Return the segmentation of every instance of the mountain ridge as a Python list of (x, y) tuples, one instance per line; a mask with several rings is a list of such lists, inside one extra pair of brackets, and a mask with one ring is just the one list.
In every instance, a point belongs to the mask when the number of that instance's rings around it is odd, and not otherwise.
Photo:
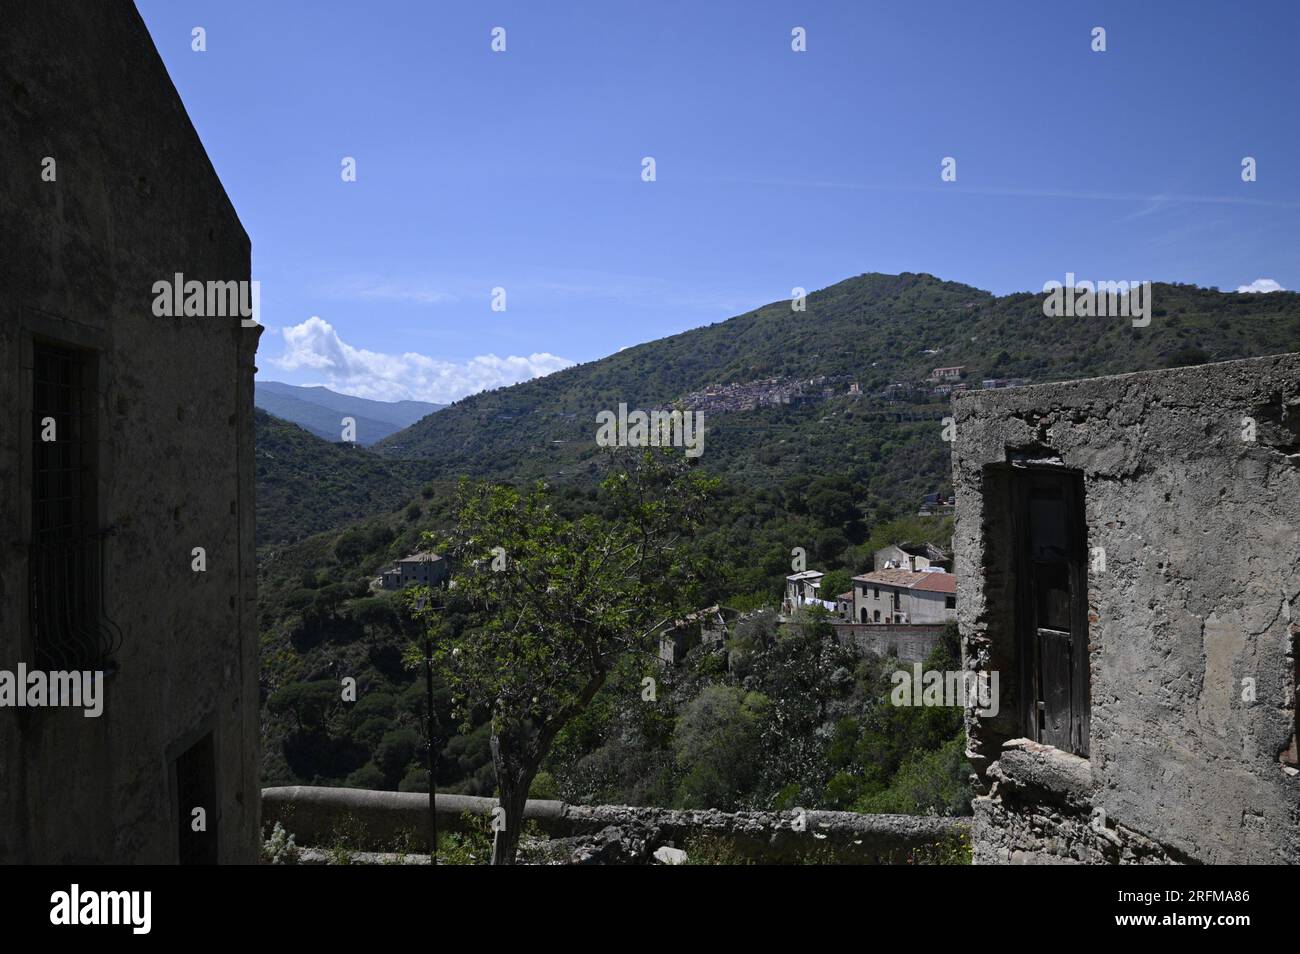
[[(888, 408), (898, 404), (881, 396), (890, 384), (919, 385), (936, 366), (967, 366), (969, 386), (978, 387), (983, 378), (1022, 378), (1037, 383), (1300, 349), (1300, 296), (1292, 292), (1246, 294), (1155, 282), (1150, 327), (1133, 327), (1128, 319), (1045, 317), (1042, 293), (1023, 292), (1002, 296), (923, 273), (865, 273), (807, 295), (806, 312), (793, 312), (790, 300), (774, 302), (726, 320), (645, 343), (540, 378), (463, 398), (438, 413), (375, 443), (373, 450), (384, 458), (433, 460), (439, 473), (462, 472), (481, 477), (568, 476), (585, 461), (576, 444), (591, 449), (598, 411), (667, 405), (700, 388), (773, 378), (806, 381), (825, 376), (838, 394), (857, 382), (865, 405)], [(763, 416), (762, 408), (713, 419), (713, 441)], [(531, 458), (545, 459), (545, 466), (531, 466)]]
[[(924, 492), (951, 492), (951, 447), (941, 436), (952, 401), (925, 379), (935, 367), (965, 366), (972, 389), (988, 377), (1028, 379), (1036, 383), (1300, 350), (1300, 294), (1243, 295), (1176, 285), (1156, 285), (1151, 327), (1087, 318), (1072, 324), (1045, 319), (1042, 296), (1024, 293), (1001, 297), (927, 275), (861, 276), (808, 296), (808, 313), (794, 313), (788, 300), (521, 384), (468, 397), (367, 449), (334, 446), (270, 418), (263, 423), (290, 459), (264, 462), (259, 435), (259, 522), (264, 499), (275, 514), (334, 488), (356, 499), (312, 504), (305, 515), (317, 526), (339, 517), (337, 526), (266, 552), (259, 563), (259, 600), (266, 716), (263, 751), (265, 784), (332, 784), (416, 790), (424, 777), (412, 721), (426, 688), (401, 661), (410, 636), (399, 593), (374, 592), (370, 586), (382, 567), (424, 545), (424, 531), (444, 532), (454, 518), (459, 476), (517, 482), (545, 479), (553, 505), (566, 515), (600, 512), (594, 482), (601, 472), (595, 414), (619, 405), (650, 407), (685, 399), (705, 403), (705, 444), (699, 465), (723, 478), (691, 545), (710, 567), (698, 599), (747, 612), (778, 603), (795, 548), (803, 550), (809, 567), (849, 576), (870, 568), (877, 548), (905, 539), (949, 543), (952, 515), (919, 516)], [(603, 766), (630, 764), (629, 779), (645, 774), (617, 727), (574, 731), (552, 769), (603, 787)], [(441, 789), (490, 795), (494, 783), (484, 723), (463, 734), (449, 732), (439, 758)], [(356, 724), (304, 734), (288, 708), (313, 693), (335, 700), (338, 672), (355, 673), (371, 701), (359, 704)], [(727, 384), (774, 381), (771, 391), (798, 391), (799, 401), (726, 405)], [(582, 788), (583, 797), (644, 803), (644, 787)], [(605, 689), (586, 725), (617, 709)], [(261, 484), (273, 476), (283, 505), (265, 497)], [(439, 719), (452, 726), (448, 697), (439, 690)], [(312, 455), (306, 466), (295, 463), (298, 451)]]
[(281, 419), (295, 423), (324, 440), (338, 443), (343, 437), (343, 417), (353, 418), (356, 443), (368, 446), (415, 423), (425, 417), (443, 409), (444, 405), (408, 400), (392, 402), (381, 401), (343, 394), (321, 386), (304, 387), (281, 382), (257, 380), (255, 384), (254, 405)]
[(257, 527), (257, 546), (290, 544), (319, 533), (336, 531), (352, 521), (396, 510), (415, 494), (429, 468), (420, 463), (386, 460), (357, 445), (324, 440), (293, 422), (283, 420), (258, 407), (254, 409), (254, 421)]

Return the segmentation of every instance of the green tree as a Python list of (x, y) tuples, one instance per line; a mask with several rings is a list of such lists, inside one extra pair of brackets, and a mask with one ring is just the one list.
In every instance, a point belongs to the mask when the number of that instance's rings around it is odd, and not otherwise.
[(849, 572), (841, 569), (828, 571), (822, 579), (819, 590), (820, 598), (824, 600), (835, 601), (841, 593), (849, 592), (853, 585)]
[(314, 732), (323, 730), (329, 717), (341, 702), (340, 683), (329, 679), (310, 682), (291, 683), (271, 694), (267, 701), (268, 710), (274, 714), (292, 713), (299, 732)]
[(655, 632), (693, 606), (698, 594), (693, 552), (679, 545), (700, 523), (704, 501), (716, 482), (702, 477), (679, 452), (649, 450), (611, 454), (611, 469), (601, 486), (601, 514), (565, 518), (553, 504), (553, 494), (541, 483), (523, 491), (510, 486), (462, 483), (448, 551), (459, 569), (450, 595), (469, 623), (456, 633), (439, 629), (435, 655), (466, 723), (476, 706), (491, 709), (491, 748), (505, 824), (494, 843), (493, 864), (513, 864), (528, 791), (558, 732), (589, 704), (621, 657), (653, 649)]
[(760, 743), (769, 702), (766, 696), (727, 685), (709, 685), (686, 705), (678, 719), (673, 735), (674, 756), (684, 775), (681, 785), (681, 802), (689, 808), (710, 807), (733, 810), (741, 797), (749, 793), (755, 781), (760, 760)]

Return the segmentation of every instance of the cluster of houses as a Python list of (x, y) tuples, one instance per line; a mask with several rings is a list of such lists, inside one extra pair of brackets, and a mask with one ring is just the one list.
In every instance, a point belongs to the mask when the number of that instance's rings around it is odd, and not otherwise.
[[(956, 618), (956, 577), (950, 572), (951, 558), (944, 550), (930, 543), (901, 543), (885, 547), (875, 552), (873, 571), (852, 577), (853, 589), (828, 599), (820, 592), (824, 573), (813, 569), (788, 575), (781, 613), (786, 616), (815, 605), (827, 611), (841, 641), (855, 641), (861, 648), (882, 654), (892, 653), (907, 661), (922, 661), (937, 642), (945, 623)], [(668, 626), (660, 636), (659, 656), (664, 663), (674, 665), (699, 644), (723, 646), (734, 611), (711, 605)], [(384, 568), (372, 584), (372, 588), (393, 591), (417, 584), (435, 587), (448, 579), (448, 560), (430, 550), (411, 554)]]
[[(859, 381), (849, 381), (844, 392), (846, 376), (830, 377), (824, 375), (805, 380), (786, 378), (771, 378), (742, 383), (714, 384), (682, 396), (676, 405), (692, 410), (701, 410), (713, 413), (747, 411), (769, 406), (798, 406), (832, 398), (839, 393), (847, 393), (848, 397), (861, 398), (866, 396)], [(936, 398), (946, 399), (955, 392), (972, 389), (972, 384), (966, 380), (969, 375), (967, 366), (936, 367), (924, 381), (890, 383), (879, 390), (879, 396), (890, 402), (924, 403)], [(979, 384), (985, 390), (1022, 387), (1030, 382), (1025, 378), (985, 378)], [(670, 405), (650, 410), (671, 410)]]
[(782, 613), (789, 615), (804, 607), (820, 606), (841, 622), (862, 625), (939, 625), (956, 618), (956, 578), (949, 570), (951, 562), (946, 552), (930, 543), (899, 543), (875, 551), (873, 571), (852, 578), (853, 589), (829, 599), (819, 592), (824, 573), (813, 569), (788, 575)]
[(688, 409), (719, 413), (753, 410), (765, 406), (796, 406), (833, 397), (835, 389), (825, 375), (806, 380), (774, 378), (742, 383), (716, 384), (684, 395), (679, 402)]
[(820, 607), (828, 612), (839, 639), (880, 655), (893, 654), (908, 662), (922, 662), (938, 643), (945, 624), (956, 619), (956, 577), (951, 572), (951, 556), (934, 544), (904, 542), (882, 548), (874, 553), (873, 571), (852, 577), (852, 589), (829, 598), (820, 592), (823, 573), (812, 569), (787, 576), (782, 612), (786, 617), (808, 607)]
[[(922, 398), (946, 398), (958, 391), (972, 390), (972, 384), (966, 380), (969, 373), (966, 365), (934, 368), (930, 375), (921, 382), (898, 382), (887, 385), (881, 392), (881, 396), (891, 401), (904, 400), (916, 400)], [(1030, 381), (1025, 378), (987, 378), (981, 380), (980, 387), (985, 390), (1025, 387)]]

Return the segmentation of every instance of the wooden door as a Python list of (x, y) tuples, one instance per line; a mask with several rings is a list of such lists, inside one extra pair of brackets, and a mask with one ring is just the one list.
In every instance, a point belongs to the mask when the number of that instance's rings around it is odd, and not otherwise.
[(1080, 473), (1059, 468), (1029, 468), (1017, 471), (1013, 494), (1017, 543), (1017, 623), (1025, 732), (1030, 738), (1082, 756), (1088, 756), (1090, 698), (1087, 617), (1086, 532), (1082, 478)]

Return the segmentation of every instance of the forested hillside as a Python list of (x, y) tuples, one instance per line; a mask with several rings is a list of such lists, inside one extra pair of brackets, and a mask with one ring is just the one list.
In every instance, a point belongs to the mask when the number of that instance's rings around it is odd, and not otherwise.
[(420, 487), (422, 478), (433, 469), (418, 462), (393, 461), (381, 458), (356, 445), (323, 441), (297, 425), (277, 418), (259, 409), (254, 410), (254, 429), (256, 464), (257, 546), (288, 544), (322, 531), (339, 528), (352, 520), (386, 512), (401, 506)]
[[(1044, 318), (1041, 293), (998, 296), (924, 275), (869, 275), (811, 294), (804, 314), (784, 302), (529, 382), (465, 399), (366, 450), (336, 447), (259, 416), (259, 521), (267, 510), (273, 529), (259, 539), (288, 539), (301, 528), (333, 528), (266, 556), (260, 586), (267, 782), (421, 788), (420, 683), (400, 658), (417, 634), (398, 596), (370, 593), (369, 584), (384, 564), (419, 547), (422, 531), (445, 529), (460, 475), (515, 481), (545, 478), (558, 509), (599, 512), (594, 483), (603, 461), (593, 439), (599, 410), (704, 403), (706, 435), (700, 465), (723, 479), (708, 523), (695, 543), (712, 567), (703, 599), (746, 612), (776, 604), (795, 546), (806, 550), (810, 567), (835, 572), (836, 584), (869, 567), (872, 549), (903, 538), (947, 544), (952, 521), (915, 515), (922, 493), (950, 489), (948, 445), (940, 437), (948, 400), (920, 382), (937, 366), (963, 366), (971, 388), (986, 378), (1029, 378), (1031, 383), (1300, 350), (1300, 294), (1239, 295), (1179, 285), (1155, 285), (1150, 326), (1135, 329), (1127, 318)], [(882, 672), (812, 652), (813, 631), (755, 617), (733, 647), (766, 667), (723, 671), (709, 654), (691, 657), (655, 708), (623, 706), (639, 685), (631, 675), (612, 681), (559, 741), (540, 793), (599, 800), (841, 807), (952, 810), (961, 767), (958, 720), (911, 721), (873, 705)], [(492, 787), (486, 728), (479, 714), (470, 733), (458, 731), (444, 690), (438, 686), (440, 787), (487, 794)], [(714, 408), (718, 387), (769, 381), (798, 399), (749, 409)], [(776, 745), (777, 724), (796, 725), (808, 744), (795, 750)], [(352, 708), (337, 703), (340, 675), (355, 676), (362, 694)], [(741, 746), (725, 765), (700, 754), (730, 739)], [(798, 693), (826, 693), (825, 704), (800, 703)], [(790, 785), (775, 784), (785, 765)]]
[[(395, 458), (432, 460), (444, 472), (506, 477), (581, 473), (594, 454), (595, 414), (606, 409), (664, 406), (708, 385), (735, 384), (773, 378), (800, 381), (822, 376), (839, 396), (855, 381), (868, 397), (893, 383), (921, 382), (935, 366), (965, 366), (973, 388), (984, 378), (1026, 378), (1036, 383), (1290, 351), (1300, 348), (1300, 294), (1231, 294), (1184, 285), (1154, 284), (1150, 325), (1138, 328), (1122, 318), (1045, 318), (1042, 293), (1000, 296), (924, 274), (882, 275), (873, 272), (809, 294), (806, 312), (792, 312), (790, 301), (779, 301), (730, 320), (639, 346), (535, 380), (466, 398), (375, 445), (376, 453)], [(709, 416), (704, 464), (713, 470), (775, 484), (793, 476), (839, 471), (863, 459), (875, 428), (835, 423), (849, 406), (842, 402)], [(912, 459), (900, 472), (928, 469), (932, 476), (943, 468), (942, 453)]]

